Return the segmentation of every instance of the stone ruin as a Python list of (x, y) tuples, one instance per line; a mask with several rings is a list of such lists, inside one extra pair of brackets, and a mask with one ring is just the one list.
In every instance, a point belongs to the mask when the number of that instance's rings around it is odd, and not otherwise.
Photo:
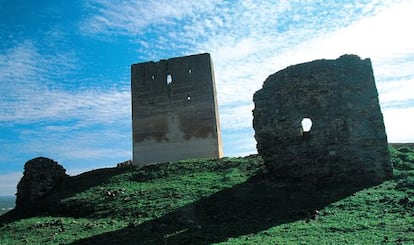
[(260, 90), (255, 93), (254, 98), (255, 108), (253, 112), (254, 118), (253, 122), (258, 153), (262, 155), (267, 168), (273, 175), (302, 183), (310, 183), (314, 185), (328, 185), (334, 183), (342, 183), (358, 185), (379, 183), (392, 176), (392, 167), (389, 157), (387, 139), (370, 59), (361, 60), (357, 55), (344, 55), (335, 60), (318, 60), (288, 67), (268, 77)]
[(25, 163), (23, 177), (19, 182), (17, 186), (16, 203), (16, 207), (33, 204), (38, 200), (47, 195), (51, 191), (68, 176), (65, 169), (60, 165), (56, 162), (50, 159), (42, 157), (38, 157), (28, 161)]
[(173, 58), (156, 62), (148, 62), (131, 65), (132, 116), (133, 140), (133, 163), (141, 165), (159, 162), (165, 162), (196, 158), (222, 158), (222, 146), (213, 67), (209, 53), (196, 55)]

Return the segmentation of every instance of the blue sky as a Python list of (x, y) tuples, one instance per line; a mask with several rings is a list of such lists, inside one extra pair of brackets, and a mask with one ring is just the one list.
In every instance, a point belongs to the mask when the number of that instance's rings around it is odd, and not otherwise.
[(109, 166), (131, 158), (130, 64), (204, 52), (210, 52), (214, 62), (224, 150), (225, 156), (240, 156), (256, 152), (252, 126), (252, 94), (260, 88), (267, 76), (290, 65), (323, 58), (334, 59), (345, 53), (352, 53), (364, 58), (371, 57), (389, 142), (414, 142), (414, 34), (412, 30), (414, 1), (345, 0), (341, 1), (307, 0), (299, 1), (228, 1), (214, 0), (192, 1), (148, 1), (73, 0), (64, 1), (0, 0), (0, 195), (13, 195), (26, 161), (38, 156), (50, 157), (63, 165), (71, 175), (88, 170)]

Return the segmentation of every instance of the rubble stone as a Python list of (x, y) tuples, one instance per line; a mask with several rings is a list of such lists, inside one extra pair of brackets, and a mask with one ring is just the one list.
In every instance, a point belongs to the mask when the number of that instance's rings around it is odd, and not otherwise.
[(17, 188), (16, 207), (34, 203), (41, 198), (48, 194), (57, 185), (68, 176), (65, 169), (60, 165), (56, 162), (50, 159), (42, 157), (38, 157), (28, 161), (24, 167), (24, 173), (22, 178), (19, 182)]

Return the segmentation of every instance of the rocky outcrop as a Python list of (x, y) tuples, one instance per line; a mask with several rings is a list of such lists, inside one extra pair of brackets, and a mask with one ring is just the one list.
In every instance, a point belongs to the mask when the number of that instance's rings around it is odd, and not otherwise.
[[(276, 176), (301, 182), (319, 185), (330, 184), (339, 182), (358, 185), (382, 182), (392, 176), (392, 167), (390, 162), (384, 125), (373, 74), (371, 63), (369, 59), (362, 60), (357, 55), (345, 55), (335, 60), (318, 60), (289, 67), (270, 76), (266, 80), (261, 90), (257, 91), (254, 96), (255, 108), (253, 112), (254, 117), (253, 124), (258, 151), (262, 156), (268, 169)], [(310, 129), (305, 128), (311, 124)]]
[(58, 185), (63, 180), (67, 177), (65, 169), (60, 165), (56, 162), (50, 159), (42, 157), (38, 157), (31, 160), (25, 163), (24, 169), (24, 173), (22, 178), (18, 184), (17, 188), (16, 207), (34, 203), (38, 200), (46, 195)]

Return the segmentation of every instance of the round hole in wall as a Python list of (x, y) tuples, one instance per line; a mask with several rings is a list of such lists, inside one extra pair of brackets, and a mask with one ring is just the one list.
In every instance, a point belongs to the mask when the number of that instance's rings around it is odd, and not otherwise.
[(312, 125), (312, 120), (309, 118), (306, 117), (302, 119), (301, 123), (302, 127), (302, 131), (305, 132), (310, 132)]

